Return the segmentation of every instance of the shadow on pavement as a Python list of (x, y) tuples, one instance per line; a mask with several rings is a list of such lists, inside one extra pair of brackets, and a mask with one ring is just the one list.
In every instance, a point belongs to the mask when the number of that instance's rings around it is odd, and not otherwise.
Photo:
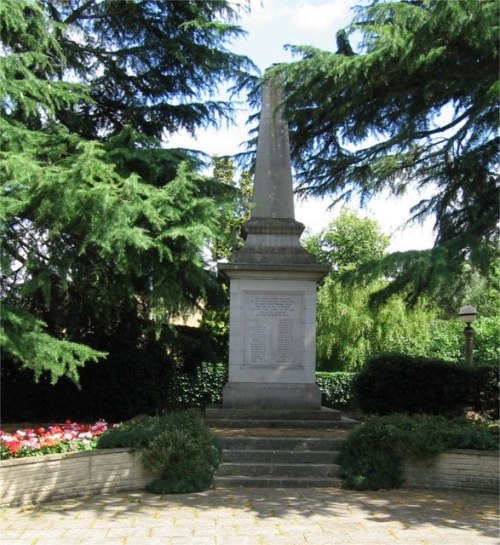
[(498, 537), (498, 500), (495, 496), (457, 492), (405, 489), (371, 492), (356, 492), (337, 489), (264, 489), (241, 488), (209, 490), (201, 493), (161, 496), (140, 492), (131, 492), (57, 501), (36, 506), (12, 508), (22, 512), (23, 516), (37, 518), (41, 516), (55, 514), (59, 517), (80, 517), (83, 512), (104, 519), (117, 520), (134, 516), (150, 517), (159, 512), (168, 519), (169, 510), (175, 510), (176, 515), (192, 516), (193, 509), (200, 513), (210, 510), (226, 514), (231, 511), (250, 514), (260, 519), (270, 519), (297, 515), (302, 518), (324, 518), (346, 524), (352, 519), (372, 524), (376, 523), (399, 522), (403, 528), (433, 527), (460, 530), (473, 530), (485, 536)]

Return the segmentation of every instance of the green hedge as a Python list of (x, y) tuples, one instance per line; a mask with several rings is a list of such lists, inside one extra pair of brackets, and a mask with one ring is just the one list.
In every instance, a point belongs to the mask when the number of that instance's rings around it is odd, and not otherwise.
[(364, 413), (373, 414), (407, 413), (412, 414), (437, 414), (451, 416), (463, 415), (467, 408), (494, 416), (498, 415), (498, 368), (494, 366), (483, 366), (447, 363), (440, 360), (396, 354), (383, 354), (369, 359), (354, 381), (353, 386), (356, 403)]
[(494, 427), (480, 421), (473, 421), (462, 418), (450, 420), (440, 416), (419, 415), (414, 417), (398, 414), (381, 417), (371, 417), (354, 429), (342, 444), (338, 461), (340, 465), (345, 488), (361, 490), (377, 490), (383, 488), (395, 488), (402, 484), (402, 466), (404, 458), (409, 457), (420, 459), (429, 458), (445, 450), (453, 448), (492, 450), (498, 449), (498, 426)]
[(347, 372), (316, 372), (316, 382), (321, 392), (322, 398), (322, 405), (328, 407), (338, 409), (346, 409), (352, 406), (354, 395), (353, 385), (356, 374)]
[(54, 386), (50, 382), (50, 377), (45, 373), (37, 384), (34, 380), (32, 371), (21, 367), (7, 358), (2, 360), (1, 373), (1, 405), (3, 422), (56, 422), (68, 419), (84, 422), (91, 422), (102, 418), (112, 423), (129, 419), (138, 414), (156, 414), (165, 410), (169, 404), (171, 385), (175, 375), (176, 365), (160, 343), (151, 343), (141, 349), (121, 347), (113, 352), (103, 361), (87, 363), (80, 371), (80, 388), (64, 376)]
[(220, 363), (203, 363), (196, 371), (194, 375), (182, 374), (177, 374), (174, 378), (169, 397), (169, 406), (172, 408), (196, 408), (203, 409), (209, 404), (221, 403), (222, 399), (222, 390), (228, 378), (228, 370), (227, 365)]
[[(221, 363), (215, 364), (203, 363), (194, 376), (180, 374), (175, 378), (171, 392), (170, 401), (173, 407), (180, 408), (195, 407), (203, 410), (207, 405), (222, 402), (222, 391), (228, 377), (227, 366)], [(356, 374), (345, 372), (316, 372), (316, 380), (322, 395), (322, 405), (333, 408), (344, 409), (351, 406), (353, 398), (353, 382)]]

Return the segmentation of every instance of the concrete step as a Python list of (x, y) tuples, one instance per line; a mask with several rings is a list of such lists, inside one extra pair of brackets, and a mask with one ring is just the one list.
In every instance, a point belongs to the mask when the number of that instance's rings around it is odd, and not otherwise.
[(228, 450), (226, 449), (222, 451), (222, 459), (223, 463), (262, 463), (273, 464), (277, 463), (308, 464), (335, 464), (338, 456), (338, 451), (332, 450), (320, 451), (298, 450), (239, 450)]
[(230, 436), (227, 437), (218, 435), (218, 440), (222, 449), (229, 450), (247, 450), (288, 451), (306, 452), (319, 451), (337, 451), (345, 437), (342, 436), (323, 437), (291, 436), (276, 436), (272, 437), (266, 436), (251, 436), (246, 435)]
[(308, 477), (253, 477), (237, 476), (229, 477), (215, 476), (212, 485), (217, 488), (255, 487), (264, 488), (330, 488), (339, 488), (342, 484), (342, 480), (335, 477), (326, 478)]
[(224, 409), (218, 405), (206, 408), (205, 419), (217, 436), (222, 449), (222, 462), (215, 475), (213, 485), (221, 487), (336, 487), (342, 485), (339, 476), (339, 467), (336, 463), (339, 447), (351, 428), (358, 422), (342, 416), (340, 412), (324, 408), (316, 410), (294, 410)]
[(288, 420), (309, 421), (337, 421), (341, 420), (341, 412), (336, 410), (323, 407), (317, 410), (300, 410), (278, 409), (226, 409), (219, 405), (210, 405), (205, 410), (205, 417), (207, 421), (226, 419), (231, 420), (261, 420), (265, 421), (270, 420), (290, 421)]
[(306, 477), (327, 478), (339, 476), (339, 466), (334, 464), (298, 463), (293, 464), (275, 463), (222, 463), (218, 468), (216, 472), (216, 476), (228, 476), (232, 477), (236, 476), (255, 477)]
[(323, 429), (333, 429), (337, 428), (344, 429), (351, 429), (356, 425), (356, 421), (343, 417), (338, 420), (300, 420), (250, 419), (234, 419), (224, 418), (220, 419), (210, 418), (206, 418), (207, 425), (212, 428), (250, 428), (257, 427), (280, 428)]

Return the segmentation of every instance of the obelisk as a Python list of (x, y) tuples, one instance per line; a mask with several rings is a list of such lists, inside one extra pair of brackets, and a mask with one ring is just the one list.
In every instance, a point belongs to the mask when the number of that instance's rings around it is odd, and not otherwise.
[(223, 391), (223, 408), (269, 408), (320, 409), (321, 397), (315, 380), (316, 285), (329, 269), (319, 264), (300, 244), (299, 238), (305, 226), (295, 220), (288, 126), (281, 104), (283, 98), (281, 83), (268, 77), (263, 84), (251, 217), (244, 226), (246, 238), (243, 248), (233, 254), (229, 263), (219, 263), (218, 270), (230, 280), (229, 380)]

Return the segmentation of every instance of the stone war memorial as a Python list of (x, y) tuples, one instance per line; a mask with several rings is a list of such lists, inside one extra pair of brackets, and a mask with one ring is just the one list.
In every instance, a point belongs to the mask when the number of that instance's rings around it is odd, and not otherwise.
[(244, 226), (246, 238), (243, 248), (232, 255), (229, 263), (218, 263), (219, 272), (230, 280), (229, 380), (223, 391), (223, 408), (296, 409), (321, 409), (321, 394), (315, 382), (316, 284), (328, 272), (328, 267), (320, 264), (300, 244), (299, 239), (305, 225), (295, 220), (288, 126), (281, 105), (283, 94), (280, 82), (267, 78), (263, 84), (251, 216)]

